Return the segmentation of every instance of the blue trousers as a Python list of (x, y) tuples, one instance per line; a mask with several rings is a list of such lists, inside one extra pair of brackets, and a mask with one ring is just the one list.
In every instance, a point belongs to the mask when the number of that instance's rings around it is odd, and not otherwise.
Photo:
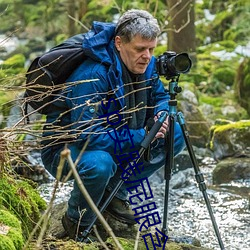
[[(100, 150), (93, 150), (89, 151), (85, 151), (82, 155), (77, 165), (77, 171), (83, 183), (96, 205), (98, 205), (100, 202), (106, 189), (111, 191), (121, 179), (122, 174), (124, 174), (124, 170), (117, 165), (119, 165), (115, 156), (107, 152)], [(158, 139), (151, 151), (151, 161), (146, 161), (141, 158), (141, 164), (136, 172), (129, 177), (129, 181), (134, 181), (151, 176), (158, 169), (165, 165), (166, 150), (164, 146), (164, 139)], [(93, 220), (94, 214), (79, 189), (78, 185), (75, 181), (68, 204), (68, 216), (77, 222), (79, 221), (80, 213), (84, 208), (86, 211), (81, 219), (81, 226), (88, 226), (91, 222)], [(55, 178), (60, 158), (60, 153), (62, 149), (53, 150), (53, 146), (42, 151), (42, 159), (45, 167)], [(185, 145), (184, 139), (179, 124), (175, 122), (174, 151), (175, 156), (184, 149)], [(128, 194), (127, 188), (133, 184), (124, 182), (124, 183), (117, 193), (116, 197), (124, 200), (127, 198)], [(71, 156), (74, 162), (80, 154), (81, 149), (77, 147), (74, 143), (67, 145), (71, 152)], [(70, 169), (69, 165), (66, 163), (63, 170), (63, 175), (66, 175)]]

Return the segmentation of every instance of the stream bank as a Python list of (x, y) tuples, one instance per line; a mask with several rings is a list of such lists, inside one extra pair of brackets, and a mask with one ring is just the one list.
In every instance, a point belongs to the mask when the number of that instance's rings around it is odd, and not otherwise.
[[(212, 157), (205, 157), (201, 163), (201, 170), (204, 176), (207, 187), (207, 191), (214, 214), (224, 245), (227, 250), (250, 250), (250, 205), (249, 200), (250, 184), (250, 180), (244, 180), (233, 181), (227, 184), (213, 185), (212, 180), (212, 173), (216, 163)], [(218, 243), (202, 194), (198, 188), (195, 180), (193, 168), (189, 167), (181, 170), (174, 173), (170, 182), (170, 190), (168, 208), (169, 215), (168, 220), (169, 236), (176, 237), (181, 239), (188, 238), (195, 238), (199, 240), (202, 246), (208, 248), (216, 250), (220, 249)], [(162, 169), (150, 177), (150, 186), (154, 196), (152, 200), (156, 203), (160, 216), (164, 214), (164, 203), (165, 181), (163, 177), (163, 169)], [(55, 204), (59, 204), (68, 200), (72, 186), (72, 182), (68, 182), (61, 186), (57, 193)], [(40, 193), (45, 200), (49, 201), (51, 196), (51, 192), (54, 182), (43, 184), (39, 187)]]

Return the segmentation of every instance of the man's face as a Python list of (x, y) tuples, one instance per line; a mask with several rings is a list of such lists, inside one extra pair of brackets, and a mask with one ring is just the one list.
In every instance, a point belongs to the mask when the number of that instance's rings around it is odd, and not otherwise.
[(135, 74), (142, 74), (145, 72), (153, 54), (154, 48), (155, 48), (157, 43), (157, 39), (152, 40), (148, 40), (144, 39), (139, 35), (137, 35), (128, 43), (124, 43), (121, 38), (122, 37), (116, 36), (115, 39), (115, 45), (120, 54), (122, 60), (130, 72), (134, 73)]

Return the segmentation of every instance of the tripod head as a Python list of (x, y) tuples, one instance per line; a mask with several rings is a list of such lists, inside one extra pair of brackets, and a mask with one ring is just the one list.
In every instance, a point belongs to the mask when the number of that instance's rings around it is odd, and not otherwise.
[(170, 82), (169, 83), (169, 88), (170, 100), (176, 99), (175, 98), (175, 96), (182, 91), (182, 89), (179, 85), (178, 87), (179, 76), (175, 77), (177, 78), (172, 78)]

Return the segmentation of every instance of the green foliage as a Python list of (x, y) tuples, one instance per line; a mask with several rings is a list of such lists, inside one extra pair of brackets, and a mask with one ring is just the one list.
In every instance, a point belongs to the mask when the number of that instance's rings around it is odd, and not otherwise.
[[(6, 78), (7, 80), (9, 76), (10, 77), (16, 76), (16, 78), (12, 78), (11, 83), (12, 81), (12, 85), (19, 85), (22, 83), (22, 79), (17, 76), (19, 74), (26, 71), (25, 70), (24, 66), (25, 64), (25, 58), (23, 54), (17, 54), (12, 56), (6, 60), (4, 62), (1, 66), (2, 70), (0, 72), (0, 85), (2, 85), (6, 83)], [(10, 82), (8, 82), (8, 85), (10, 85)]]
[(230, 11), (226, 10), (218, 13), (217, 14), (215, 17), (214, 21), (210, 23), (210, 25), (208, 28), (210, 35), (211, 33), (212, 42), (219, 41), (223, 40), (224, 35), (224, 31), (228, 29), (230, 26), (233, 20), (233, 13)]
[(235, 81), (235, 95), (237, 99), (243, 108), (244, 107), (247, 111), (250, 116), (250, 104), (249, 100), (250, 88), (250, 60), (249, 58), (245, 58), (245, 59), (241, 64), (238, 69), (237, 74)]
[(224, 98), (220, 96), (216, 97), (212, 96), (214, 97), (211, 97), (207, 95), (201, 95), (199, 99), (200, 103), (204, 103), (212, 105), (214, 107), (220, 107), (222, 106), (224, 102)]
[[(197, 35), (197, 39), (199, 43), (207, 43), (208, 36), (210, 39), (209, 43), (212, 42), (226, 40), (231, 40), (239, 44), (244, 45), (249, 42), (250, 33), (250, 29), (246, 24), (250, 22), (250, 17), (249, 13), (250, 9), (250, 2), (246, 0), (242, 0), (236, 1), (233, 0), (225, 1), (218, 0), (214, 1), (209, 0), (205, 0), (200, 4), (196, 4), (196, 13), (198, 21), (196, 27)], [(204, 14), (204, 9), (205, 9), (214, 15), (214, 19), (206, 20)]]

